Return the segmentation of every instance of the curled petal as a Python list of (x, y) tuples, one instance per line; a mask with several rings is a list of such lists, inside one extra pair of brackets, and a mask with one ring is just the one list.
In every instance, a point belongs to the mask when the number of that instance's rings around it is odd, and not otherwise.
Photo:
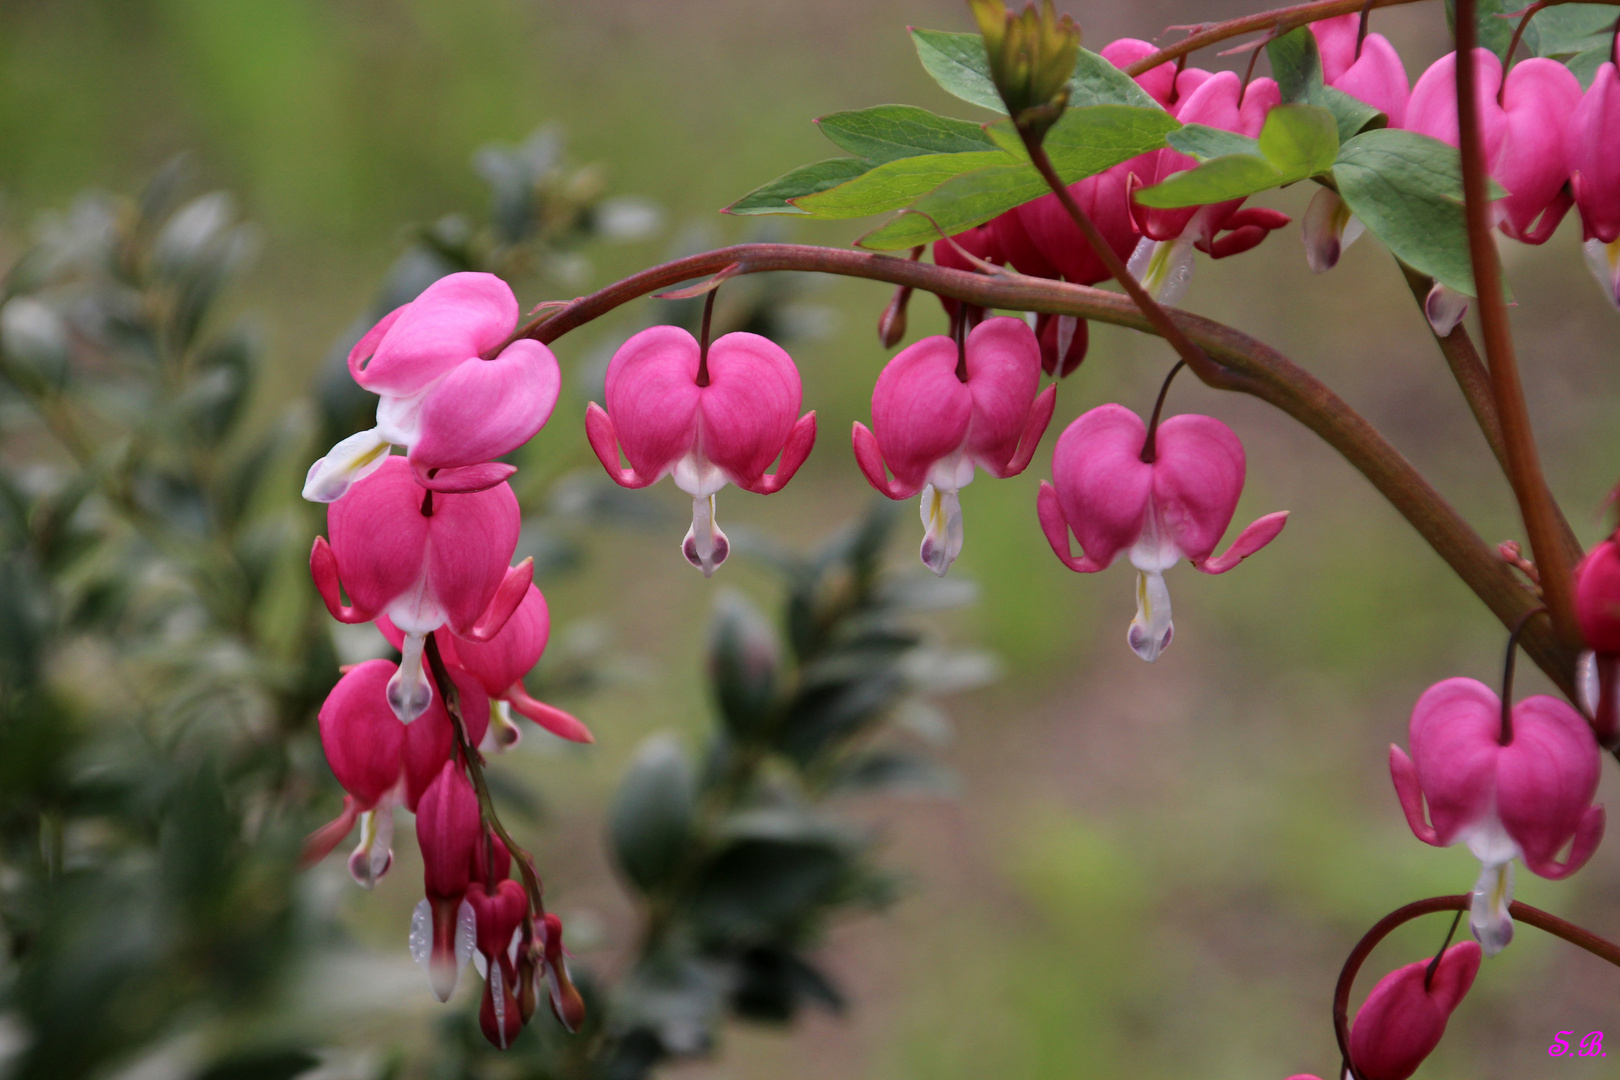
[(1052, 417), (1055, 408), (1056, 384), (1047, 387), (1036, 399), (1029, 412), (1025, 427), (1012, 457), (1001, 470), (991, 470), (993, 475), (1004, 478), (1019, 475), (1027, 468)]
[(888, 479), (883, 456), (875, 437), (869, 429), (859, 421), (855, 421), (852, 430), (852, 441), (857, 462), (864, 476), (875, 489), (891, 499), (899, 500), (915, 495), (922, 487), (921, 480), (914, 486), (902, 483), (898, 477), (892, 481)]
[(1392, 744), (1390, 748), (1390, 770), (1396, 792), (1409, 825), (1417, 838), (1433, 846), (1441, 846), (1436, 830), (1427, 822), (1424, 812), (1423, 795), (1415, 767), (1409, 757), (1397, 746)]
[(363, 809), (353, 795), (345, 794), (343, 801), (343, 809), (337, 818), (313, 831), (303, 843), (300, 855), (300, 868), (307, 869), (317, 864), (335, 849), (352, 830)]
[(310, 502), (331, 503), (342, 497), (352, 485), (381, 467), (390, 450), (390, 444), (375, 427), (352, 435), (340, 441), (324, 456), (311, 465), (301, 495)]
[(1425, 299), (1424, 310), (1435, 336), (1443, 338), (1449, 336), (1465, 315), (1472, 298), (1436, 281)]
[(404, 397), (413, 395), (463, 362), (481, 356), (498, 347), (517, 324), (519, 308), (509, 285), (493, 274), (464, 272), (447, 275), (430, 285), (418, 298), (389, 316), (363, 340), (349, 356), (349, 369), (358, 384), (375, 393)]
[(484, 491), (501, 484), (517, 471), (516, 466), (499, 462), (486, 462), (470, 465), (446, 468), (427, 468), (419, 461), (412, 459), (414, 480), (424, 488), (443, 493), (470, 493)]
[(566, 740), (581, 743), (594, 743), (594, 737), (583, 722), (562, 710), (533, 698), (528, 693), (521, 682), (517, 682), (504, 693), (503, 698), (518, 712), (548, 731)]
[(420, 437), (410, 450), (411, 461), (419, 470), (436, 467), (446, 469), (480, 464), (511, 452), (534, 436), (550, 418), (560, 390), (560, 373), (556, 359), (546, 345), (527, 339), (512, 343), (493, 360), (468, 359), (449, 372), (427, 396), (421, 410)]
[(336, 557), (327, 541), (324, 537), (317, 536), (313, 545), (310, 560), (312, 578), (329, 612), (337, 621), (349, 624), (368, 622), (376, 617), (377, 612), (343, 604), (341, 599), (339, 570)]
[(586, 422), (587, 435), (592, 448), (612, 479), (622, 487), (634, 489), (648, 486), (658, 479), (658, 473), (644, 477), (634, 467), (624, 468), (619, 465), (620, 452), (618, 439), (613, 422), (607, 412), (594, 402), (587, 405)]
[(760, 494), (771, 494), (781, 489), (794, 476), (813, 448), (816, 434), (816, 418), (813, 410), (798, 420), (789, 433), (774, 474), (761, 474), (756, 478), (736, 477), (738, 485), (749, 491)]
[(1085, 554), (1078, 558), (1072, 554), (1069, 536), (1069, 524), (1064, 515), (1056, 489), (1048, 482), (1042, 481), (1039, 490), (1037, 508), (1042, 529), (1057, 557), (1071, 570), (1084, 573), (1096, 572), (1106, 568), (1108, 562), (1100, 562)]
[(1193, 562), (1198, 569), (1212, 575), (1224, 573), (1271, 542), (1282, 530), (1288, 517), (1288, 510), (1265, 515), (1249, 525), (1222, 555)]
[(1594, 805), (1587, 808), (1576, 830), (1567, 859), (1562, 864), (1550, 859), (1533, 859), (1528, 851), (1525, 855), (1526, 863), (1533, 872), (1545, 878), (1557, 880), (1567, 877), (1582, 868), (1594, 853), (1604, 834), (1606, 821), (1605, 811), (1601, 805)]
[(474, 625), (459, 636), (476, 643), (488, 643), (506, 626), (509, 619), (527, 599), (533, 576), (533, 558), (526, 558), (516, 566), (509, 567), (489, 603)]

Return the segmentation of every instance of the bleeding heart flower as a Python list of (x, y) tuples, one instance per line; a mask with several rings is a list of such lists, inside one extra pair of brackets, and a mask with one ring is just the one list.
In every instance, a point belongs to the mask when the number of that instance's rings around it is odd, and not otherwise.
[[(1409, 826), (1420, 840), (1443, 848), (1461, 840), (1483, 866), (1473, 897), (1472, 930), (1488, 954), (1494, 955), (1511, 940), (1512, 859), (1521, 858), (1536, 875), (1561, 880), (1584, 866), (1603, 836), (1605, 817), (1601, 806), (1592, 804), (1599, 777), (1599, 750), (1588, 724), (1572, 706), (1548, 695), (1533, 696), (1516, 704), (1505, 719), (1501, 700), (1490, 688), (1470, 678), (1450, 678), (1429, 688), (1416, 703), (1409, 726), (1411, 757), (1392, 744), (1389, 769)], [(1560, 850), (1573, 844), (1565, 862), (1555, 861)]]
[[(595, 739), (583, 723), (568, 713), (531, 697), (521, 681), (538, 662), (548, 643), (550, 626), (548, 606), (540, 590), (531, 583), (523, 599), (499, 632), (484, 643), (456, 637), (445, 627), (434, 632), (443, 660), (452, 671), (462, 671), (477, 682), (495, 703), (491, 731), (499, 750), (511, 747), (521, 739), (521, 732), (510, 720), (509, 709), (513, 709), (559, 737), (575, 742), (590, 743)], [(385, 617), (378, 620), (378, 627), (396, 648), (403, 648), (405, 635)]]
[[(1038, 498), (1040, 523), (1056, 555), (1073, 571), (1090, 573), (1105, 569), (1124, 551), (1138, 571), (1137, 612), (1128, 631), (1128, 642), (1137, 654), (1151, 663), (1170, 642), (1173, 632), (1170, 600), (1162, 575), (1183, 557), (1204, 573), (1222, 574), (1270, 542), (1286, 524), (1287, 511), (1269, 514), (1248, 525), (1223, 555), (1212, 555), (1234, 514), (1245, 477), (1245, 454), (1237, 435), (1213, 417), (1187, 414), (1171, 417), (1157, 427), (1154, 452), (1143, 460), (1148, 431), (1138, 415), (1117, 404), (1106, 404), (1081, 415), (1061, 434), (1053, 453), (1053, 483), (1042, 482)], [(1083, 548), (1081, 557), (1070, 553), (1070, 530)]]
[(1582, 217), (1584, 246), (1589, 265), (1605, 293), (1614, 304), (1620, 308), (1620, 164), (1613, 151), (1620, 137), (1620, 73), (1613, 62), (1601, 64), (1590, 86), (1569, 119), (1566, 144), (1573, 197)]
[(476, 941), (476, 918), (473, 907), (466, 901), (474, 855), (483, 831), (476, 794), (457, 761), (449, 760), (421, 797), (417, 807), (416, 832), (423, 860), (425, 897), (414, 910), (410, 940), (411, 955), (427, 970), (432, 989), (441, 1002), (448, 1000), (464, 967), (472, 955)]
[(1430, 976), (1431, 960), (1417, 961), (1397, 969), (1380, 980), (1356, 1015), (1350, 1034), (1350, 1058), (1363, 1080), (1407, 1080), (1442, 1039), (1448, 1020), (1472, 985), (1481, 962), (1480, 945), (1465, 941), (1447, 948)]
[[(958, 491), (972, 481), (977, 466), (998, 477), (1014, 476), (1026, 469), (1055, 407), (1055, 385), (1038, 395), (1041, 351), (1031, 328), (1021, 320), (1004, 316), (985, 320), (968, 334), (962, 352), (951, 338), (936, 335), (917, 342), (898, 353), (879, 376), (872, 397), (873, 430), (856, 421), (851, 435), (858, 464), (872, 486), (893, 500), (922, 494), (921, 513), (926, 530), (921, 549), (922, 562), (942, 577), (962, 550), (963, 530)], [(886, 476), (885, 465), (895, 474), (892, 481)]]
[(560, 389), (559, 366), (547, 346), (527, 338), (506, 344), (521, 314), (511, 288), (493, 274), (464, 272), (441, 277), (415, 300), (388, 314), (355, 345), (348, 358), (350, 373), (362, 387), (380, 395), (376, 427), (344, 439), (309, 470), (302, 496), (314, 502), (336, 502), (358, 480), (380, 467), (392, 444), (402, 446), (419, 483), (438, 492), (472, 492), (490, 487), (509, 477), (515, 468), (492, 460), (526, 443), (548, 421)]
[(480, 1012), (480, 1026), (487, 1040), (499, 1049), (507, 1049), (521, 1030), (524, 1020), (517, 996), (520, 989), (515, 958), (520, 928), (529, 910), (528, 898), (520, 882), (505, 878), (491, 892), (479, 881), (470, 882), (466, 891), (466, 901), (474, 913), (476, 961), (483, 972), (485, 983)]
[[(586, 426), (591, 445), (611, 477), (624, 488), (642, 488), (671, 473), (677, 487), (693, 497), (693, 523), (682, 545), (684, 557), (708, 577), (727, 558), (730, 545), (715, 522), (714, 494), (728, 483), (759, 494), (773, 494), (789, 481), (811, 451), (815, 436), (815, 412), (796, 419), (802, 395), (799, 373), (788, 353), (766, 338), (748, 333), (730, 333), (711, 343), (705, 355), (693, 335), (677, 326), (654, 326), (635, 335), (614, 353), (605, 380), (606, 411), (593, 402), (587, 408)], [(619, 465), (620, 448), (631, 465), (626, 469)], [(764, 472), (780, 456), (776, 474)]]
[(1590, 674), (1595, 686), (1583, 687), (1583, 703), (1593, 718), (1593, 727), (1599, 741), (1607, 749), (1620, 744), (1620, 543), (1613, 535), (1594, 547), (1575, 569), (1575, 608), (1582, 634), (1589, 649), (1593, 650)]
[[(364, 662), (345, 673), (323, 703), (319, 717), (322, 746), (332, 772), (346, 793), (341, 816), (312, 834), (304, 846), (303, 861), (309, 866), (323, 858), (347, 836), (358, 819), (361, 827), (361, 841), (349, 859), (350, 873), (363, 888), (371, 888), (392, 865), (393, 806), (401, 805), (414, 813), (422, 794), (451, 756), (455, 738), (448, 713), (437, 699), (417, 721), (408, 725), (398, 720), (386, 700), (387, 687), (397, 669), (393, 662), (379, 659)], [(468, 674), (451, 672), (460, 694), (462, 715), (473, 744), (483, 737), (489, 721), (489, 701), (479, 684)]]
[[(1142, 238), (1130, 259), (1129, 269), (1158, 300), (1171, 305), (1184, 295), (1193, 270), (1194, 248), (1219, 259), (1255, 248), (1271, 232), (1289, 223), (1289, 218), (1277, 211), (1261, 208), (1243, 209), (1241, 199), (1207, 206), (1164, 209), (1128, 204)], [(1178, 77), (1175, 88), (1183, 95), (1169, 108), (1183, 124), (1198, 123), (1257, 138), (1269, 110), (1281, 101), (1280, 91), (1274, 79), (1254, 79), (1246, 86), (1234, 72), (1204, 73), (1190, 92), (1183, 91), (1183, 79)], [(1134, 160), (1132, 186), (1151, 186), (1198, 165), (1194, 158), (1167, 148)]]
[[(1565, 132), (1582, 99), (1579, 82), (1564, 64), (1544, 57), (1525, 60), (1511, 68), (1503, 89), (1501, 64), (1495, 54), (1485, 49), (1475, 49), (1480, 118), (1488, 174), (1509, 193), (1492, 205), (1504, 233), (1525, 243), (1540, 244), (1549, 239), (1573, 202), (1566, 187), (1571, 172)], [(1415, 84), (1408, 107), (1406, 127), (1454, 146), (1459, 144), (1455, 86), (1456, 54), (1451, 52), (1434, 63)]]
[[(418, 485), (404, 459), (390, 456), (376, 472), (358, 482), (350, 495), (328, 509), (329, 542), (317, 536), (311, 555), (311, 575), (331, 615), (343, 623), (360, 623), (385, 615), (404, 633), (401, 667), (388, 687), (388, 701), (400, 719), (408, 722), (420, 715), (434, 698), (421, 662), (426, 635), (447, 624), (458, 636), (484, 642), (496, 635), (525, 596), (532, 577), (532, 560), (508, 568), (521, 525), (517, 500), (506, 483), (475, 493), (432, 493)], [(346, 589), (353, 604), (343, 605), (339, 587)]]
[(1370, 33), (1358, 42), (1361, 18), (1356, 12), (1309, 24), (1319, 51), (1324, 83), (1376, 108), (1387, 116), (1389, 128), (1402, 128), (1405, 121), (1410, 85), (1403, 63), (1391, 43), (1382, 34)]

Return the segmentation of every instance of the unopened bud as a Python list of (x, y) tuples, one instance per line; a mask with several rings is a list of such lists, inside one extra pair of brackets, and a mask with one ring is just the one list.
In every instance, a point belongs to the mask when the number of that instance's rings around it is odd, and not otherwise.
[(904, 339), (907, 328), (907, 308), (913, 289), (903, 286), (897, 288), (889, 304), (884, 308), (878, 323), (878, 331), (881, 343), (886, 348), (893, 348)]
[(548, 913), (543, 920), (545, 968), (552, 1009), (560, 1023), (571, 1033), (578, 1033), (585, 1019), (585, 1005), (582, 997), (570, 979), (562, 946), (562, 921), (554, 914)]
[(1002, 0), (968, 0), (983, 35), (993, 81), (1018, 130), (1038, 141), (1061, 116), (1068, 103), (1068, 86), (1079, 52), (1081, 38), (1080, 29), (1067, 14), (1059, 18), (1051, 0), (1044, 0), (1039, 11), (1031, 0), (1020, 14), (1009, 11)]

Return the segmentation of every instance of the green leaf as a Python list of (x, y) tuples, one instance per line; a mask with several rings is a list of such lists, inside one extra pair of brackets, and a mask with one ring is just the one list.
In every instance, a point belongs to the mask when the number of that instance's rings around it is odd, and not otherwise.
[(986, 152), (928, 155), (904, 158), (880, 164), (852, 180), (818, 193), (794, 198), (793, 205), (820, 219), (844, 219), (865, 216), (905, 206), (961, 174), (988, 167), (1009, 166), (1014, 163), (1007, 153), (998, 149)]
[(928, 73), (943, 89), (962, 100), (1004, 114), (1005, 108), (990, 76), (988, 57), (981, 37), (977, 34), (944, 32), (912, 28), (910, 32), (920, 61)]
[(1164, 111), (1153, 98), (1126, 73), (1098, 54), (1081, 49), (1077, 58), (1074, 72), (1068, 84), (1070, 95), (1068, 104), (1072, 108), (1112, 104)]
[(1319, 54), (1314, 36), (1307, 27), (1301, 27), (1274, 40), (1267, 45), (1268, 57), (1284, 103), (1308, 104), (1327, 109), (1336, 119), (1338, 140), (1342, 143), (1368, 127), (1387, 126), (1388, 118), (1379, 110), (1324, 83)]
[(787, 200), (820, 192), (859, 176), (873, 167), (873, 162), (857, 158), (837, 158), (802, 166), (754, 190), (726, 208), (723, 212), (736, 215), (782, 214), (807, 214)]
[[(1125, 161), (1165, 145), (1165, 134), (1179, 126), (1164, 110), (1113, 105), (1072, 108), (1048, 133), (1044, 145), (1059, 177), (1069, 184)], [(960, 232), (1046, 193), (1049, 189), (1030, 165), (1009, 158), (1007, 164), (984, 167), (953, 177), (912, 204), (912, 208), (931, 216), (948, 235)], [(858, 245), (873, 250), (893, 250), (930, 242), (939, 236), (932, 224), (921, 215), (903, 215), (860, 238)]]
[(1535, 54), (1545, 57), (1563, 56), (1605, 47), (1609, 44), (1617, 14), (1615, 7), (1608, 4), (1592, 4), (1572, 3), (1544, 9), (1532, 19), (1531, 26), (1539, 35)]
[(696, 786), (691, 764), (672, 736), (660, 735), (645, 741), (625, 774), (613, 803), (609, 825), (615, 859), (629, 880), (642, 892), (651, 892), (670, 879), (679, 866), (691, 831)]
[(1236, 133), (1194, 122), (1168, 134), (1166, 142), (1179, 152), (1203, 161), (1234, 154), (1261, 155), (1258, 140)]
[(1455, 290), (1472, 296), (1475, 292), (1463, 206), (1459, 151), (1437, 140), (1412, 132), (1386, 129), (1366, 132), (1343, 145), (1332, 172), (1340, 194), (1352, 211), (1397, 258)]
[(1273, 108), (1267, 116), (1258, 139), (1259, 149), (1264, 156), (1289, 182), (1324, 173), (1332, 168), (1339, 150), (1338, 128), (1334, 117), (1327, 109), (1307, 104), (1283, 104)]
[(1278, 186), (1285, 181), (1283, 175), (1264, 158), (1247, 154), (1232, 154), (1210, 160), (1191, 170), (1176, 174), (1164, 182), (1135, 192), (1135, 201), (1143, 206), (1167, 208), (1206, 205), (1243, 197)]
[[(1476, 7), (1479, 45), (1494, 52), (1505, 64), (1508, 60), (1507, 52), (1519, 19), (1500, 17), (1522, 11), (1527, 5), (1515, 0), (1478, 0)], [(1533, 55), (1540, 55), (1537, 20), (1533, 19), (1523, 37), (1523, 45)], [(1445, 8), (1448, 28), (1455, 36), (1455, 0), (1446, 0)]]
[(740, 594), (728, 592), (720, 596), (710, 638), (710, 676), (721, 717), (728, 731), (741, 742), (757, 736), (774, 715), (781, 662), (778, 642), (762, 614)]
[(1590, 89), (1599, 68), (1610, 59), (1610, 45), (1606, 39), (1600, 46), (1579, 52), (1565, 61), (1566, 65), (1577, 78), (1583, 89)]
[[(1144, 206), (1169, 208), (1212, 204), (1244, 197), (1328, 171), (1333, 165), (1338, 149), (1337, 126), (1329, 111), (1308, 104), (1277, 105), (1268, 115), (1259, 137), (1253, 144), (1260, 153), (1242, 152), (1224, 154), (1136, 193), (1136, 201)], [(1192, 140), (1206, 148), (1237, 144), (1195, 132)]]
[(906, 105), (883, 105), (861, 110), (835, 113), (820, 118), (816, 122), (823, 134), (842, 149), (859, 157), (879, 163), (920, 155), (994, 150), (997, 146), (978, 124), (937, 115), (924, 109)]

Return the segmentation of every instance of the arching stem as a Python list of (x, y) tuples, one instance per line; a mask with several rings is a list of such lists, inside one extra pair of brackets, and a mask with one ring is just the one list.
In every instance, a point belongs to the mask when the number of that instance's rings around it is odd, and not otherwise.
[(1518, 650), (1519, 640), (1525, 626), (1533, 616), (1547, 612), (1543, 605), (1526, 612), (1511, 628), (1506, 649), (1501, 686), (1501, 720), (1499, 746), (1509, 746), (1513, 739), (1512, 714), (1512, 697), (1516, 655)]
[(1143, 463), (1150, 464), (1156, 462), (1156, 435), (1163, 409), (1171, 383), (1177, 374), (1185, 365), (1185, 361), (1178, 361), (1170, 370), (1163, 382), (1155, 403), (1147, 430), (1140, 458)]
[(712, 316), (715, 300), (718, 291), (718, 287), (706, 291), (700, 333), (700, 358), (695, 382), (698, 387), (706, 387), (711, 383), (707, 363), (707, 357), (710, 343)]

